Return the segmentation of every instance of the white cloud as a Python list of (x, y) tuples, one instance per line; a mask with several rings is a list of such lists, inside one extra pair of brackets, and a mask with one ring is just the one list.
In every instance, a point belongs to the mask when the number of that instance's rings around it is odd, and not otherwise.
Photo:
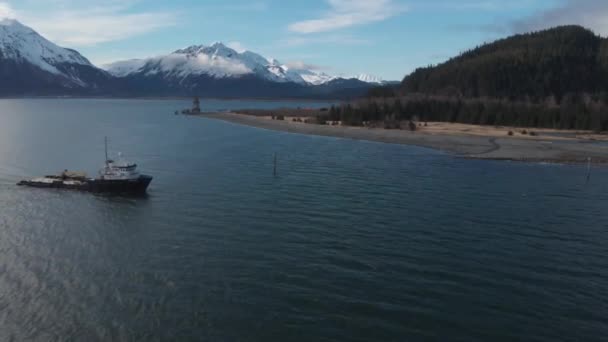
[(220, 57), (214, 58), (205, 54), (201, 54), (193, 58), (182, 54), (173, 54), (162, 58), (161, 67), (164, 71), (172, 71), (178, 69), (186, 74), (191, 72), (208, 73), (219, 76), (226, 75), (241, 75), (251, 73), (251, 70), (238, 61), (230, 60)]
[[(63, 45), (74, 47), (90, 46), (102, 43), (121, 40), (151, 32), (177, 24), (177, 13), (171, 12), (140, 11), (136, 12), (131, 10), (132, 6), (136, 1), (130, 0), (119, 2), (115, 0), (104, 1), (100, 0), (89, 1), (85, 4), (75, 0), (56, 0), (51, 3), (40, 0), (31, 0), (27, 8), (12, 11), (13, 16), (54, 42)], [(37, 9), (36, 4), (40, 5), (42, 9)], [(0, 4), (0, 13), (2, 13), (2, 8)]]
[(248, 12), (255, 11), (259, 12), (262, 11), (266, 11), (269, 7), (268, 3), (261, 1), (254, 1), (256, 2), (251, 2), (247, 4), (229, 5), (223, 6), (223, 9), (231, 11), (243, 11)]
[(290, 61), (284, 64), (290, 69), (303, 70), (313, 70), (315, 71), (326, 70), (330, 68), (318, 65), (306, 63), (302, 61)]
[(396, 4), (394, 0), (327, 0), (331, 9), (319, 18), (296, 22), (289, 25), (289, 30), (296, 33), (305, 34), (326, 32), (374, 22), (382, 21), (406, 11), (406, 7)]
[(281, 45), (289, 47), (312, 45), (326, 44), (331, 45), (365, 45), (370, 44), (370, 41), (349, 35), (337, 34), (319, 35), (298, 36), (290, 37), (279, 42)]
[(226, 45), (230, 48), (238, 52), (238, 53), (242, 53), (248, 50), (247, 49), (241, 42), (235, 41), (231, 41), (233, 42), (228, 42)]
[(13, 18), (15, 17), (15, 13), (10, 4), (5, 2), (0, 2), (0, 19), (3, 18)]
[(556, 26), (577, 24), (592, 29), (597, 33), (604, 36), (608, 36), (608, 1), (604, 0), (566, 0), (563, 4), (557, 7), (540, 12), (530, 17), (515, 21), (511, 23), (511, 29), (516, 32), (525, 32), (549, 28)]
[(511, 0), (507, 2), (503, 0), (474, 0), (458, 1), (448, 0), (446, 1), (428, 1), (414, 4), (410, 8), (413, 12), (414, 10), (447, 11), (481, 11), (496, 12), (508, 10), (522, 9), (529, 8), (531, 3), (536, 0)]

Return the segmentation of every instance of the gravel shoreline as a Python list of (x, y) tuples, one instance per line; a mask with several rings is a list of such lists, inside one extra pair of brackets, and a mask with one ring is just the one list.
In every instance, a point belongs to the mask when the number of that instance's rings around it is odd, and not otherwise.
[(590, 157), (593, 164), (608, 164), (608, 144), (603, 145), (598, 143), (580, 140), (553, 139), (549, 137), (540, 137), (536, 139), (524, 139), (509, 137), (505, 137), (452, 134), (430, 134), (422, 132), (412, 132), (405, 130), (390, 130), (375, 128), (353, 127), (306, 124), (287, 121), (271, 120), (263, 117), (246, 115), (234, 113), (205, 113), (200, 116), (253, 127), (285, 132), (361, 140), (426, 147), (442, 151), (462, 157), (473, 159), (485, 159), (536, 162), (561, 163), (587, 163)]

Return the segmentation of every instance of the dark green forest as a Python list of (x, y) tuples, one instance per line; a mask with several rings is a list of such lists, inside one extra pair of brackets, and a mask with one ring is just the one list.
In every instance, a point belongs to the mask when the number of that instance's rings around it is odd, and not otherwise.
[(318, 116), (318, 121), (322, 123), (329, 121), (340, 121), (345, 125), (362, 126), (370, 122), (419, 121), (435, 121), (487, 125), (589, 130), (600, 131), (608, 131), (608, 93), (604, 97), (573, 94), (564, 97), (561, 104), (553, 102), (542, 103), (522, 102), (500, 99), (470, 99), (422, 95), (366, 99), (344, 105), (331, 107), (327, 113)]
[(553, 96), (559, 102), (568, 93), (600, 93), (608, 90), (608, 41), (579, 26), (564, 26), (548, 30), (519, 35), (497, 41), (466, 52), (457, 57), (437, 66), (418, 69), (403, 80), (400, 89), (402, 93), (419, 93), (454, 96), (460, 96), (471, 98), (487, 97), (538, 102)]
[(608, 130), (608, 40), (598, 36), (591, 31), (578, 26), (564, 26), (543, 31), (517, 35), (475, 48), (441, 64), (418, 69), (404, 78), (400, 85), (395, 87), (385, 86), (370, 90), (367, 98), (334, 108), (322, 119), (339, 120), (345, 124), (360, 125), (368, 121), (405, 120), (416, 118), (422, 121), (440, 121), (492, 125), (541, 127), (546, 128)]

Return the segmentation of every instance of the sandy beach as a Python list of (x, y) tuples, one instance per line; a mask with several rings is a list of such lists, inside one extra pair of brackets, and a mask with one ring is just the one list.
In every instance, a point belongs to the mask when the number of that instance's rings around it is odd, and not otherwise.
[[(290, 117), (283, 120), (273, 120), (269, 117), (248, 115), (233, 113), (206, 113), (201, 116), (259, 128), (294, 133), (336, 137), (351, 139), (418, 146), (436, 149), (462, 157), (469, 158), (539, 162), (568, 163), (587, 163), (589, 157), (596, 164), (608, 164), (608, 136), (582, 131), (566, 131), (546, 129), (532, 129), (485, 126), (445, 123), (429, 123), (414, 132), (407, 130), (389, 130), (381, 128), (354, 127), (310, 124), (295, 122)], [(508, 135), (509, 130), (513, 132), (513, 136)], [(534, 136), (528, 132), (534, 132)]]

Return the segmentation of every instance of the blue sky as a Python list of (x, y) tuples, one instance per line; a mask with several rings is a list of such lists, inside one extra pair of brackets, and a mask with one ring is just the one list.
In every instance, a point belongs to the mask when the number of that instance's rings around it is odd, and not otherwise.
[(438, 63), (466, 49), (516, 32), (540, 29), (561, 24), (582, 24), (602, 35), (608, 35), (608, 0), (392, 0), (316, 0), (296, 1), (274, 0), (172, 0), (0, 0), (0, 16), (14, 17), (60, 45), (76, 49), (97, 65), (123, 59), (148, 57), (168, 53), (177, 49), (196, 44), (208, 44), (219, 41), (240, 49), (247, 49), (286, 63), (301, 63), (330, 73), (348, 75), (362, 73), (376, 75), (389, 80), (400, 79), (417, 67)]

